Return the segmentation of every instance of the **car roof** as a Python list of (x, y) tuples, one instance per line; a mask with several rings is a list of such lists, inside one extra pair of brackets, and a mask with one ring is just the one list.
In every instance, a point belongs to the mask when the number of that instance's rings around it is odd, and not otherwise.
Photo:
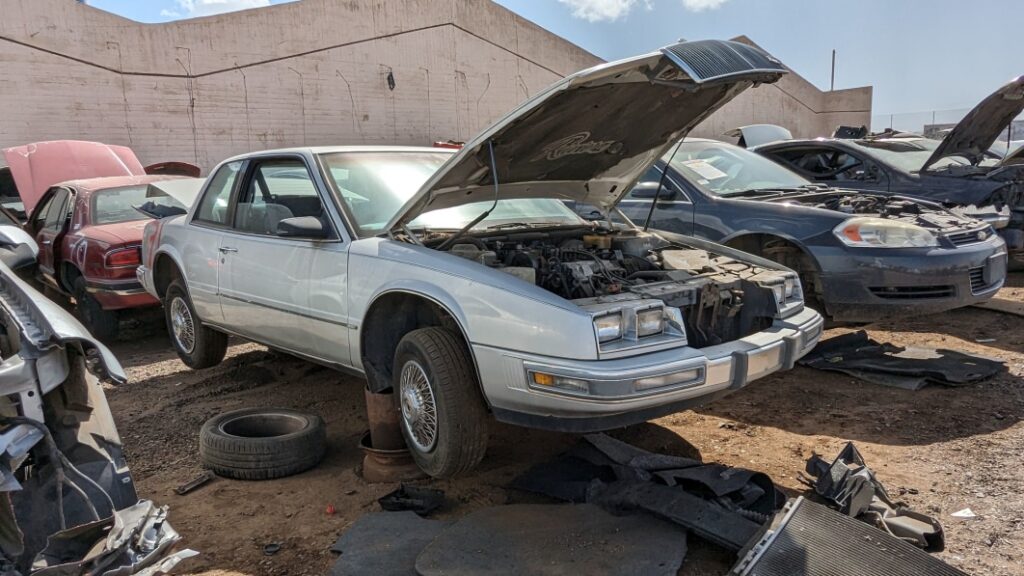
[(55, 184), (52, 187), (70, 187), (75, 188), (78, 192), (88, 193), (111, 188), (136, 185), (143, 185), (163, 181), (187, 178), (182, 176), (164, 175), (146, 175), (144, 176), (124, 176), (104, 177), (66, 181)]
[(430, 152), (448, 154), (454, 154), (456, 150), (438, 147), (420, 146), (373, 145), (344, 145), (340, 146), (297, 147), (254, 151), (227, 158), (224, 162), (230, 162), (255, 157), (283, 154), (310, 154), (314, 155), (336, 153), (386, 152), (398, 152), (402, 153), (415, 152)]

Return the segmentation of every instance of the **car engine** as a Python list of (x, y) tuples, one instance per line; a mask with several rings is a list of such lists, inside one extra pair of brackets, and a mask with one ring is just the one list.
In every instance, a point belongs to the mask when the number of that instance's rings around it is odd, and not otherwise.
[(818, 208), (830, 210), (852, 215), (871, 216), (901, 221), (942, 232), (948, 232), (961, 229), (977, 228), (981, 223), (950, 212), (936, 205), (932, 207), (922, 201), (899, 197), (874, 194), (829, 191), (825, 193), (816, 193), (793, 198), (783, 198), (777, 201), (784, 203), (797, 203)]
[[(668, 242), (656, 235), (637, 231), (615, 232), (575, 228), (571, 230), (505, 233), (461, 237), (447, 249), (450, 253), (504, 272), (561, 296), (585, 308), (599, 308), (632, 301), (659, 301), (681, 312), (682, 326), (690, 345), (699, 347), (736, 339), (761, 330), (770, 325), (787, 297), (793, 298), (796, 282), (793, 274), (753, 265), (703, 250)], [(786, 292), (787, 277), (791, 288)]]

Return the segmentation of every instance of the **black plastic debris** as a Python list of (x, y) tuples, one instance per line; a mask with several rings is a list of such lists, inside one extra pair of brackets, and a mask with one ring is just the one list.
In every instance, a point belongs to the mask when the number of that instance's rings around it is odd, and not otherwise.
[(412, 511), (399, 512), (377, 512), (364, 515), (351, 525), (332, 547), (331, 551), (342, 554), (329, 571), (329, 576), (360, 576), (374, 574), (397, 576), (416, 576), (416, 559), (426, 546), (452, 523), (422, 518)]
[(830, 338), (821, 342), (798, 363), (818, 369), (841, 372), (872, 383), (911, 390), (917, 390), (930, 383), (952, 386), (961, 386), (992, 377), (1005, 369), (1005, 364), (999, 360), (952, 350), (920, 347), (902, 347), (873, 340), (863, 330)]
[(893, 536), (929, 551), (941, 551), (944, 547), (944, 535), (942, 527), (936, 519), (909, 509), (901, 503), (893, 502), (887, 491), (867, 465), (853, 442), (847, 444), (831, 464), (815, 453), (806, 463), (806, 472), (815, 477), (814, 481), (803, 480), (814, 488), (816, 492), (836, 506), (840, 512), (863, 521), (887, 532)]
[(481, 509), (470, 513), (435, 538), (416, 559), (416, 572), (422, 576), (518, 575), (551, 576), (596, 574), (614, 576), (668, 576), (677, 574), (687, 551), (685, 531), (678, 526), (644, 515), (614, 516), (593, 505), (514, 504)]
[(588, 435), (568, 452), (552, 461), (535, 466), (513, 481), (512, 487), (575, 503), (589, 502), (616, 513), (640, 510), (680, 525), (702, 538), (731, 550), (740, 550), (785, 503), (785, 497), (763, 473), (716, 464), (707, 464), (695, 459), (651, 453), (602, 434)]
[(755, 541), (740, 554), (740, 558), (729, 574), (735, 576), (968, 576), (964, 572), (947, 564), (906, 542), (879, 531), (863, 523), (800, 497), (791, 501)]
[(411, 511), (421, 516), (426, 516), (443, 505), (445, 500), (444, 491), (402, 484), (398, 489), (378, 499), (378, 502), (383, 510), (392, 512), (399, 511)]

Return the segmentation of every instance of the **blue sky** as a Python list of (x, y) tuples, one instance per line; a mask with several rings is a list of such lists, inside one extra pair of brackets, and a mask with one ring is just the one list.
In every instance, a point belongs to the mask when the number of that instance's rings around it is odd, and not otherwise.
[[(1024, 73), (1024, 3), (1017, 0), (863, 0), (842, 2), (819, 0), (496, 0), (508, 8), (608, 60), (654, 49), (678, 39), (726, 38), (746, 34), (817, 86), (828, 89), (831, 49), (837, 49), (836, 88), (870, 84), (874, 86), (874, 114), (969, 108), (1006, 81)], [(142, 22), (158, 22), (234, 9), (280, 3), (284, 0), (89, 0), (89, 4)]]

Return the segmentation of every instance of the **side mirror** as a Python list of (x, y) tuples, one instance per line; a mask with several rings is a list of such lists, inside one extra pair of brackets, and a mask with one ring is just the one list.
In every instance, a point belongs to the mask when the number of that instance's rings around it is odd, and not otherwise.
[(311, 216), (302, 216), (282, 219), (277, 223), (276, 235), (280, 237), (300, 238), (309, 239), (326, 239), (329, 235), (329, 230), (319, 218)]
[(28, 233), (21, 228), (9, 225), (0, 225), (0, 258), (6, 265), (12, 269), (22, 268), (36, 263), (39, 250), (37, 243)]
[(674, 193), (672, 189), (667, 186), (661, 187), (660, 182), (656, 181), (650, 182), (641, 182), (636, 185), (630, 194), (631, 198), (648, 199), (652, 199), (656, 198), (661, 201), (673, 199)]

